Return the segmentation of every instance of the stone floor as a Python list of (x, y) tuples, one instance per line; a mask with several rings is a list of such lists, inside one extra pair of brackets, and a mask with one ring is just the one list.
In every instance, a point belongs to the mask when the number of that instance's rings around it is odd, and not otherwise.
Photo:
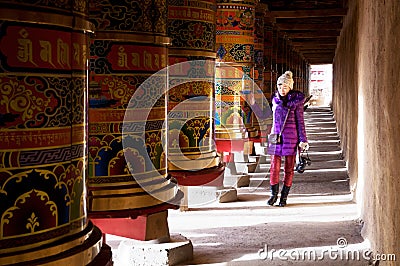
[(171, 234), (179, 234), (191, 240), (194, 254), (193, 260), (180, 265), (315, 265), (319, 264), (330, 265), (369, 265), (368, 256), (368, 243), (361, 238), (356, 205), (352, 200), (345, 163), (342, 158), (336, 126), (333, 114), (328, 107), (322, 108), (310, 107), (305, 114), (307, 133), (310, 145), (309, 156), (313, 163), (301, 174), (296, 172), (292, 189), (288, 199), (288, 204), (285, 208), (268, 206), (266, 202), (269, 193), (268, 163), (262, 164), (257, 172), (251, 174), (251, 181), (248, 187), (238, 188), (238, 201), (228, 203), (208, 202), (207, 204), (190, 207), (189, 211), (170, 210), (168, 219)]

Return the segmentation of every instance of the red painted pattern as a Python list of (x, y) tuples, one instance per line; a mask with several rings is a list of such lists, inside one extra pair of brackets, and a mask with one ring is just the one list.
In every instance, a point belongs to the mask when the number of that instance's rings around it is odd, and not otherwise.
[(72, 67), (76, 68), (85, 69), (86, 60), (85, 62), (87, 48), (86, 37), (82, 34), (59, 31), (38, 27), (21, 26), (11, 25), (6, 28), (6, 34), (0, 41), (0, 51), (7, 59), (7, 65), (11, 67), (17, 67), (29, 69), (36, 68), (57, 69), (70, 70)]

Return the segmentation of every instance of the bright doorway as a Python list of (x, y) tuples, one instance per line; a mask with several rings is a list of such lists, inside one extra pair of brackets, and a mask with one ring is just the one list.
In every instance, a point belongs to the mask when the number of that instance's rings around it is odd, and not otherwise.
[(332, 101), (332, 81), (333, 71), (332, 64), (327, 64), (325, 65), (311, 65), (310, 72), (310, 80), (309, 87), (310, 95), (314, 95), (311, 99), (311, 105), (318, 106), (330, 106)]

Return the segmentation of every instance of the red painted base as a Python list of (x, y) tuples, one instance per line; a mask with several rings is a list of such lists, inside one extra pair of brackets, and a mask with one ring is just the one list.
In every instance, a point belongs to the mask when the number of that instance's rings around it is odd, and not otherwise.
[(261, 140), (260, 136), (258, 136), (258, 137), (246, 139), (228, 140), (217, 139), (216, 142), (217, 151), (223, 155), (223, 162), (227, 163), (230, 162), (234, 162), (233, 159), (232, 153), (235, 152), (239, 152), (244, 151), (246, 154), (255, 155), (254, 142), (260, 142)]
[(184, 186), (223, 186), (223, 173), (225, 169), (224, 164), (221, 164), (216, 167), (201, 170), (197, 171), (168, 171), (169, 174), (176, 179), (178, 184)]
[(102, 232), (106, 234), (110, 234), (143, 241), (155, 240), (168, 241), (169, 239), (169, 232), (167, 218), (167, 211), (157, 213), (148, 215), (140, 216), (134, 219), (128, 218), (114, 218), (92, 219), (91, 220), (96, 226), (100, 228)]
[(105, 211), (97, 212), (89, 212), (89, 218), (96, 226), (100, 228), (103, 234), (111, 234), (139, 240), (145, 240), (164, 239), (169, 238), (169, 235), (167, 219), (167, 209), (178, 209), (184, 196), (183, 192), (179, 190), (174, 199), (169, 202), (158, 205), (145, 208), (126, 210)]
[(246, 139), (239, 139), (235, 140), (225, 139), (216, 139), (216, 147), (218, 152), (222, 154), (224, 152), (230, 152), (239, 151), (243, 151), (244, 149), (245, 142), (249, 141)]
[(162, 204), (147, 207), (143, 208), (133, 209), (122, 210), (104, 211), (95, 211), (97, 212), (90, 211), (87, 216), (91, 219), (112, 218), (128, 218), (128, 217), (133, 219), (139, 216), (147, 215), (152, 214), (166, 210), (171, 209), (179, 209), (182, 200), (184, 196), (182, 191), (178, 190), (174, 198), (167, 202)]

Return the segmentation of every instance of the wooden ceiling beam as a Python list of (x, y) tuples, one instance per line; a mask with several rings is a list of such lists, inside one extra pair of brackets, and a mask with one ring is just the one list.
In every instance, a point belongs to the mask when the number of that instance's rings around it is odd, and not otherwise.
[(330, 56), (332, 57), (306, 57), (305, 56), (306, 60), (311, 61), (333, 61), (334, 56)]
[(333, 62), (333, 58), (332, 60), (328, 60), (316, 61), (306, 61), (311, 65), (321, 65), (332, 64)]
[(336, 37), (332, 37), (330, 38), (314, 38), (302, 39), (298, 39), (292, 40), (292, 42), (297, 43), (297, 42), (304, 43), (335, 43), (337, 42), (337, 38)]
[(303, 56), (307, 59), (310, 60), (325, 59), (330, 59), (334, 58), (334, 55), (326, 56), (322, 56), (323, 55), (319, 56)]
[(301, 54), (303, 54), (305, 56), (322, 55), (334, 55), (335, 53), (335, 52), (331, 50), (322, 51), (324, 50), (322, 50), (318, 52), (301, 52)]
[(327, 52), (311, 53), (305, 53), (299, 52), (305, 57), (331, 57), (335, 55), (335, 53), (331, 51), (325, 51)]
[(324, 50), (320, 50), (317, 52), (300, 52), (300, 54), (302, 54), (304, 56), (308, 56), (319, 55), (323, 54), (330, 55), (334, 55), (335, 53), (335, 51), (330, 50), (322, 51)]
[(324, 55), (326, 54), (301, 54), (304, 58), (332, 58), (336, 55), (335, 54), (329, 53), (328, 54)]
[(304, 43), (304, 45), (296, 47), (294, 48), (300, 52), (312, 50), (335, 50), (336, 48), (336, 44), (334, 45), (305, 45)]
[(318, 31), (313, 31), (297, 32), (293, 32), (287, 31), (285, 32), (288, 36), (290, 39), (294, 39), (299, 38), (297, 39), (306, 38), (317, 38), (332, 37), (336, 37), (340, 35), (340, 30), (325, 30), (327, 31), (321, 30), (316, 30)]
[(326, 24), (306, 23), (302, 23), (304, 24), (296, 23), (282, 23), (276, 22), (276, 25), (278, 29), (283, 30), (321, 30), (321, 29), (328, 30), (340, 30), (342, 27), (342, 23), (332, 23)]
[(334, 58), (334, 57), (333, 53), (332, 55), (325, 55), (321, 54), (321, 55), (308, 56), (304, 55), (305, 58), (310, 59), (325, 59)]
[(292, 46), (296, 49), (301, 49), (301, 47), (304, 47), (310, 49), (314, 48), (317, 49), (327, 48), (331, 49), (336, 48), (336, 43), (307, 43), (295, 42), (297, 43), (292, 43)]
[(298, 52), (300, 53), (304, 52), (308, 50), (314, 50), (319, 49), (317, 50), (326, 49), (330, 49), (328, 50), (334, 49), (335, 51), (336, 47), (335, 45), (320, 45), (306, 46), (305, 45), (301, 46), (295, 47)]
[(330, 8), (328, 9), (314, 9), (296, 10), (274, 11), (270, 11), (270, 15), (273, 17), (278, 18), (301, 18), (320, 17), (341, 16), (345, 16), (347, 13), (347, 9), (343, 8)]

